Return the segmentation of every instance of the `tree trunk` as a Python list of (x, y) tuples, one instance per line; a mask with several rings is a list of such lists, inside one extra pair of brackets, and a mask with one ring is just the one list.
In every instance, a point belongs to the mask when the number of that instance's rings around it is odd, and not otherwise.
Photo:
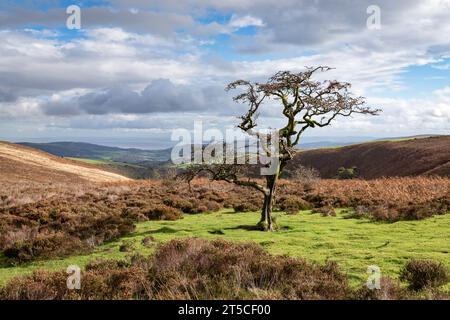
[(279, 176), (280, 171), (278, 167), (276, 174), (267, 178), (267, 184), (268, 192), (264, 196), (264, 202), (263, 207), (261, 213), (261, 218), (258, 224), (267, 231), (272, 231), (274, 230), (272, 218), (272, 209), (274, 201), (275, 193)]
[(269, 196), (268, 194), (264, 194), (264, 201), (263, 206), (261, 212), (261, 216), (260, 220), (258, 224), (259, 225), (263, 226), (267, 221), (267, 209), (269, 201)]

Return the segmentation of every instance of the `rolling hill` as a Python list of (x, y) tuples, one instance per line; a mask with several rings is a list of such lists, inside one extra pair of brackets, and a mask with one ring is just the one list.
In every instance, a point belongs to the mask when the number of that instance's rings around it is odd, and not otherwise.
[[(331, 178), (335, 176), (339, 167), (357, 167), (361, 178), (370, 179), (383, 177), (429, 175), (450, 176), (450, 136), (425, 136), (386, 139), (343, 146), (339, 143), (323, 148), (305, 150), (298, 153), (286, 168), (287, 176), (300, 165), (316, 168), (323, 178)], [(81, 166), (85, 162), (98, 169), (112, 172), (135, 179), (150, 178), (154, 176), (153, 171), (162, 171), (170, 162), (170, 155), (171, 149), (153, 150), (146, 150), (131, 148), (127, 149), (114, 147), (109, 147), (93, 144), (74, 142), (55, 142), (53, 143), (20, 143), (24, 145), (39, 149), (57, 156), (60, 161), (70, 158), (76, 158), (76, 164)]]
[(78, 182), (82, 181), (99, 182), (105, 182), (126, 181), (131, 179), (129, 179), (121, 175), (99, 169), (93, 165), (85, 164), (56, 156), (31, 148), (6, 142), (0, 142), (0, 182), (32, 181), (35, 182)]
[(82, 158), (118, 162), (132, 164), (140, 164), (144, 165), (162, 161), (166, 161), (170, 159), (171, 149), (151, 150), (147, 150), (132, 148), (126, 148), (112, 147), (80, 142), (64, 142), (36, 143), (22, 142), (18, 144), (41, 150), (61, 157)]
[(370, 179), (382, 177), (407, 176), (429, 175), (450, 176), (450, 136), (438, 136), (434, 137), (415, 138), (393, 141), (379, 141), (352, 145), (343, 147), (309, 150), (301, 152), (287, 165), (287, 170), (293, 170), (300, 165), (314, 168), (318, 170), (323, 178), (331, 178), (336, 175), (338, 168), (343, 167), (348, 168), (356, 166), (361, 178)]

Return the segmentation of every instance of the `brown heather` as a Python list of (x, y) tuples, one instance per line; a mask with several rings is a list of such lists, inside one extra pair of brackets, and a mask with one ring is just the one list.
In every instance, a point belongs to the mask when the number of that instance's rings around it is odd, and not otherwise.
[(221, 240), (211, 242), (196, 238), (189, 238), (181, 240), (173, 240), (161, 246), (152, 257), (146, 258), (137, 255), (129, 261), (98, 261), (88, 265), (82, 275), (82, 290), (68, 290), (66, 284), (67, 275), (63, 272), (36, 272), (30, 276), (14, 279), (0, 290), (0, 299), (175, 299), (343, 299), (352, 295), (345, 276), (335, 264), (315, 265), (299, 259), (272, 256), (255, 244), (238, 244)]
[(382, 278), (382, 290), (369, 290), (364, 286), (355, 290), (349, 287), (346, 274), (342, 273), (336, 263), (330, 262), (320, 265), (307, 262), (303, 259), (271, 255), (255, 243), (235, 243), (222, 240), (209, 241), (197, 238), (189, 238), (180, 240), (172, 240), (158, 247), (154, 255), (149, 257), (135, 256), (125, 261), (110, 260), (93, 262), (86, 267), (82, 274), (82, 285), (80, 290), (68, 290), (66, 284), (67, 276), (65, 272), (48, 272), (38, 271), (29, 276), (15, 278), (0, 290), (0, 300), (25, 299), (29, 300), (70, 299), (192, 299), (325, 299), (330, 300), (349, 299), (449, 299), (448, 295), (436, 288), (428, 288), (423, 292), (411, 291), (389, 278)]
[[(151, 181), (139, 181), (99, 184), (85, 184), (17, 183), (3, 184), (0, 190), (0, 248), (11, 263), (23, 262), (41, 258), (69, 255), (78, 252), (87, 252), (103, 242), (119, 238), (133, 231), (135, 222), (149, 220), (175, 220), (181, 218), (183, 213), (192, 214), (215, 211), (225, 208), (233, 208), (237, 212), (260, 210), (262, 198), (259, 193), (247, 188), (231, 185), (225, 182), (210, 182), (205, 179), (196, 179), (191, 184), (191, 188), (183, 182)], [(401, 220), (412, 220), (423, 219), (436, 214), (444, 214), (450, 212), (450, 179), (434, 177), (417, 177), (413, 178), (390, 178), (367, 181), (361, 180), (319, 180), (314, 183), (289, 180), (281, 181), (274, 209), (296, 214), (301, 210), (312, 209), (324, 216), (335, 215), (335, 208), (354, 208), (349, 210), (349, 217), (365, 217), (370, 219), (391, 222)]]

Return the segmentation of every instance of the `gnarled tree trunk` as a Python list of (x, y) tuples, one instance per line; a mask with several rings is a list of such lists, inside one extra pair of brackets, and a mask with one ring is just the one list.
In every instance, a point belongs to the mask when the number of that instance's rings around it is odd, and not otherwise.
[(264, 200), (263, 207), (261, 213), (261, 218), (258, 224), (263, 228), (268, 231), (273, 231), (274, 229), (272, 217), (272, 209), (275, 197), (276, 189), (279, 176), (280, 172), (280, 166), (278, 166), (276, 173), (272, 176), (266, 177), (267, 190), (264, 194)]

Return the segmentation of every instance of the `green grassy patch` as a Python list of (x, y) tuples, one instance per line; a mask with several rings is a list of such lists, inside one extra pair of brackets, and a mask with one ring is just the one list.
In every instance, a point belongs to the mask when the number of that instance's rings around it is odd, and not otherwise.
[(381, 268), (382, 274), (396, 278), (401, 268), (409, 258), (431, 259), (442, 262), (450, 267), (450, 214), (438, 216), (419, 221), (402, 221), (394, 223), (382, 223), (361, 219), (345, 219), (343, 213), (338, 213), (337, 217), (325, 217), (305, 211), (295, 215), (278, 215), (278, 224), (282, 227), (288, 227), (276, 232), (265, 232), (250, 230), (244, 226), (253, 226), (258, 221), (259, 213), (234, 213), (230, 211), (222, 211), (216, 213), (189, 215), (178, 221), (150, 221), (137, 224), (136, 232), (119, 240), (100, 246), (91, 254), (47, 261), (39, 261), (26, 265), (14, 267), (0, 266), (0, 286), (13, 276), (25, 274), (37, 269), (56, 270), (64, 270), (68, 265), (75, 264), (83, 267), (87, 262), (99, 258), (121, 259), (131, 254), (127, 252), (120, 252), (119, 248), (122, 243), (131, 242), (136, 252), (147, 255), (152, 253), (156, 245), (144, 246), (141, 241), (148, 236), (152, 236), (159, 243), (178, 237), (196, 236), (211, 239), (220, 238), (236, 241), (253, 241), (260, 244), (273, 254), (285, 254), (320, 262), (330, 259), (338, 262), (344, 271), (347, 272), (353, 285), (359, 285), (367, 279), (366, 269), (370, 265), (377, 265)]
[(135, 164), (120, 162), (112, 160), (106, 159), (96, 159), (82, 158), (70, 157), (66, 157), (66, 159), (68, 159), (96, 165), (107, 165), (121, 167), (123, 167), (142, 168), (143, 167)]
[(114, 163), (113, 161), (100, 159), (94, 159), (82, 158), (70, 157), (66, 157), (66, 159), (68, 159), (82, 162), (91, 164), (100, 165), (105, 164), (109, 164)]

